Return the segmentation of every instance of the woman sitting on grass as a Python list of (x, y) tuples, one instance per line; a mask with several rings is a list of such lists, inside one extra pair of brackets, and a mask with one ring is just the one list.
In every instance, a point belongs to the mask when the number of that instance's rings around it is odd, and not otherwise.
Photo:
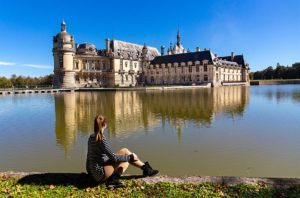
[(160, 171), (152, 169), (148, 162), (143, 163), (136, 154), (131, 152), (126, 148), (121, 149), (114, 154), (111, 149), (106, 140), (104, 136), (104, 130), (107, 126), (104, 116), (98, 115), (94, 121), (94, 134), (90, 135), (88, 142), (88, 151), (86, 165), (87, 171), (92, 177), (96, 182), (101, 182), (105, 181), (108, 188), (114, 188), (127, 187), (119, 181), (120, 176), (124, 173), (130, 164), (143, 170), (143, 176), (154, 176)]

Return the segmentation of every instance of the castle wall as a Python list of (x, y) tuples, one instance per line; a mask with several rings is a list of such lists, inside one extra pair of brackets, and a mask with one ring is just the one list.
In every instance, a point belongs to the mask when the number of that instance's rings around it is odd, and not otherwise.
[(113, 59), (114, 71), (114, 86), (122, 87), (126, 87), (135, 86), (138, 84), (137, 79), (138, 78), (141, 65), (141, 61), (135, 60), (114, 59)]

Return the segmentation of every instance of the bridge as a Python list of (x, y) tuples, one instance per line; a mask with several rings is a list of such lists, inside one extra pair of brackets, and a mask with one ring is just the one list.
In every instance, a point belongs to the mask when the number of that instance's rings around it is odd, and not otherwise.
[(50, 93), (67, 92), (72, 92), (76, 90), (72, 89), (58, 89), (46, 88), (42, 88), (40, 89), (3, 89), (1, 90), (0, 88), (0, 95), (4, 95), (21, 94), (29, 94)]

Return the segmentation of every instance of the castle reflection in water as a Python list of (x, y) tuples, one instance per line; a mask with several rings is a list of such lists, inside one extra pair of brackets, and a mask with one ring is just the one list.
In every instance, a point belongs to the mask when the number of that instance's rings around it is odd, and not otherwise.
[(210, 89), (199, 89), (156, 91), (126, 91), (88, 92), (76, 92), (57, 94), (55, 96), (56, 134), (57, 144), (62, 145), (66, 153), (75, 143), (78, 134), (87, 135), (93, 132), (93, 123), (94, 117), (98, 114), (102, 114), (106, 116), (108, 123), (108, 137), (126, 137), (136, 132), (146, 131), (155, 126), (163, 125), (167, 122), (172, 126), (177, 128), (179, 140), (181, 135), (183, 126), (190, 121), (195, 123), (195, 127), (210, 126), (215, 116), (219, 114), (224, 114), (234, 118), (238, 116), (242, 116), (249, 101), (249, 87), (233, 86), (228, 87), (222, 87)]

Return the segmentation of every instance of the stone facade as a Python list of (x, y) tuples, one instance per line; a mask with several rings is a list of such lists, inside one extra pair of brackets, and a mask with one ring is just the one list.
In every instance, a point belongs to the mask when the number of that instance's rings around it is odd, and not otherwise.
[(249, 84), (249, 66), (245, 61), (243, 55), (234, 55), (223, 57), (219, 57), (210, 50), (206, 49), (202, 51), (198, 47), (195, 52), (191, 52), (182, 46), (179, 30), (177, 34), (177, 40), (174, 46), (171, 44), (166, 55), (164, 53), (164, 46), (161, 46), (161, 54), (156, 48), (117, 40), (105, 39), (106, 49), (98, 50), (95, 45), (87, 43), (79, 44), (75, 44), (73, 36), (66, 32), (66, 24), (63, 20), (61, 24), (61, 31), (53, 39), (54, 73), (54, 88), (61, 88), (98, 87), (126, 87), (156, 85), (192, 85), (209, 83), (213, 86), (219, 86), (228, 83), (232, 84), (236, 83)]

